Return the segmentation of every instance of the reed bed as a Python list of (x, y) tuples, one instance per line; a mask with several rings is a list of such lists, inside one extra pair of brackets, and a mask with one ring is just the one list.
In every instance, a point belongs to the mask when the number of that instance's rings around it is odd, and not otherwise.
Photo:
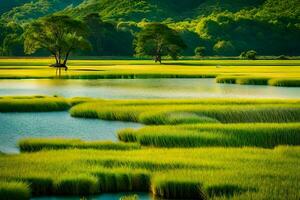
[(268, 148), (273, 148), (278, 145), (300, 145), (300, 123), (283, 123), (285, 124), (264, 123), (259, 124), (247, 123), (243, 124), (197, 124), (189, 125), (167, 126), (150, 126), (142, 128), (138, 130), (130, 129), (126, 129), (119, 131), (118, 136), (119, 140), (126, 142), (137, 142), (145, 146), (168, 147), (209, 147), (214, 146), (235, 147), (254, 146)]
[(71, 116), (75, 117), (90, 118), (98, 118), (106, 120), (128, 121), (144, 123), (145, 124), (171, 124), (194, 123), (238, 123), (261, 122), (296, 122), (300, 121), (300, 111), (299, 100), (292, 101), (286, 100), (271, 101), (265, 100), (235, 100), (221, 99), (219, 100), (209, 100), (203, 101), (199, 100), (189, 101), (170, 101), (162, 100), (147, 101), (136, 103), (136, 100), (115, 101), (107, 102), (96, 102), (84, 103), (73, 107), (70, 111)]
[(269, 80), (268, 84), (272, 86), (290, 87), (300, 87), (300, 80), (299, 78), (297, 79), (273, 79)]
[(140, 149), (140, 145), (135, 143), (109, 142), (111, 141), (83, 141), (79, 139), (69, 139), (57, 138), (53, 139), (41, 138), (26, 138), (28, 139), (23, 139), (19, 141), (18, 145), (21, 152), (34, 152), (44, 150), (48, 150), (69, 149), (97, 149), (118, 150), (129, 150)]
[(231, 84), (250, 85), (267, 85), (271, 86), (288, 87), (300, 87), (300, 78), (298, 77), (271, 77), (273, 76), (265, 77), (261, 77), (249, 76), (251, 77), (243, 76), (218, 76), (216, 79), (216, 83)]
[(0, 112), (42, 112), (59, 111), (63, 111), (67, 110), (71, 107), (69, 103), (65, 98), (57, 97), (35, 96), (30, 97), (26, 96), (18, 96), (20, 97), (14, 96), (16, 97), (2, 97), (0, 100)]
[[(238, 60), (190, 60), (166, 61), (163, 65), (155, 64), (150, 60), (70, 60), (69, 65), (70, 69), (59, 78), (66, 79), (132, 79), (155, 78), (211, 78), (229, 76), (237, 77), (241, 76), (250, 77), (244, 84), (263, 84), (255, 77), (285, 78), (300, 78), (300, 72), (299, 68), (300, 64), (298, 60), (287, 60), (283, 61), (275, 60), (244, 61)], [(54, 70), (48, 67), (54, 61), (47, 59), (0, 59), (0, 79), (27, 79), (31, 78), (38, 79), (52, 79), (57, 78)], [(221, 82), (234, 83), (235, 79), (228, 78), (225, 80), (216, 79)]]
[[(34, 153), (24, 153), (16, 155), (0, 155), (0, 161), (1, 165), (0, 180), (22, 181), (30, 186), (33, 196), (48, 195), (86, 194), (99, 193), (107, 191), (120, 192), (150, 191), (159, 197), (170, 197), (183, 198), (189, 190), (193, 196), (202, 194), (213, 199), (233, 198), (238, 199), (299, 199), (300, 176), (298, 172), (300, 150), (299, 147), (280, 146), (274, 149), (248, 148), (215, 148), (175, 149), (142, 149), (134, 151), (96, 150), (81, 150), (75, 149), (67, 150), (42, 151)], [(168, 167), (161, 167), (164, 163)]]
[(0, 181), (0, 199), (3, 200), (29, 200), (30, 198), (30, 189), (28, 185), (24, 183), (20, 182), (16, 182)]

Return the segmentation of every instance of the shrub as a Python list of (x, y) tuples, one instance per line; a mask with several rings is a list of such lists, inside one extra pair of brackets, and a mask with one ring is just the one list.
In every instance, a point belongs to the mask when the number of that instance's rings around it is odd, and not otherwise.
[(5, 182), (1, 181), (0, 184), (0, 199), (3, 200), (25, 200), (30, 199), (30, 190), (29, 186), (25, 183), (19, 182)]
[(243, 52), (241, 53), (240, 57), (244, 59), (255, 60), (256, 60), (257, 52), (253, 50), (249, 50), (251, 51)]

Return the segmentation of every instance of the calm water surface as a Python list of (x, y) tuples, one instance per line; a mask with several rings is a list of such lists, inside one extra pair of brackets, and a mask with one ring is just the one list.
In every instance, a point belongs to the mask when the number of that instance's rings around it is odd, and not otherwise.
[(20, 138), (33, 137), (42, 137), (49, 138), (54, 137), (77, 138), (85, 140), (104, 140), (117, 141), (117, 137), (116, 134), (117, 130), (128, 127), (135, 128), (141, 127), (142, 125), (135, 123), (126, 122), (106, 121), (97, 119), (93, 119), (71, 118), (68, 112), (48, 112), (44, 113), (0, 113), (0, 151), (10, 153), (18, 153), (17, 142)]
[(9, 95), (58, 95), (68, 97), (80, 96), (106, 98), (119, 99), (127, 99), (136, 98), (140, 99), (147, 98), (220, 98), (224, 97), (235, 98), (240, 98), (244, 97), (249, 98), (300, 98), (300, 87), (295, 88), (264, 86), (239, 85), (223, 84), (217, 84), (214, 79), (132, 79), (107, 79), (103, 80), (0, 80), (0, 96)]
[[(88, 198), (85, 199), (87, 200), (118, 200), (126, 194), (120, 193), (116, 194), (103, 194), (101, 195)], [(38, 198), (32, 198), (32, 200), (80, 200), (80, 198), (78, 197), (42, 197)], [(152, 198), (150, 194), (144, 193), (137, 193), (138, 197), (139, 195), (139, 200), (152, 200)]]

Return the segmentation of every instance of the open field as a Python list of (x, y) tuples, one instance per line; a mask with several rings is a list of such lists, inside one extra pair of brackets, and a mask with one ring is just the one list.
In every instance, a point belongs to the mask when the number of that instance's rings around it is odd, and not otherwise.
[[(162, 65), (156, 64), (150, 60), (73, 60), (68, 63), (70, 68), (67, 72), (63, 72), (61, 78), (70, 79), (111, 79), (156, 78), (217, 78), (217, 82), (222, 83), (259, 84), (277, 86), (299, 86), (300, 74), (300, 60), (209, 60), (189, 60), (167, 61)], [(37, 79), (46, 78), (51, 79), (56, 77), (54, 69), (47, 67), (54, 61), (51, 59), (0, 59), (0, 79), (24, 79), (33, 78)]]

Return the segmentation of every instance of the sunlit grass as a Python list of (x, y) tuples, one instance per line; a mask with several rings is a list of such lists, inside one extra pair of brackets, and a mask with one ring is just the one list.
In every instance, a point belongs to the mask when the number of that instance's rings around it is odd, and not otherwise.
[[(261, 84), (268, 85), (266, 79), (300, 79), (300, 60), (259, 60), (255, 61), (237, 60), (190, 60), (166, 61), (164, 65), (155, 64), (150, 60), (72, 60), (69, 62), (70, 68), (68, 72), (63, 72), (61, 78), (70, 79), (123, 79), (146, 78), (213, 78), (218, 77), (216, 82), (229, 83), (234, 81), (229, 81), (229, 77), (233, 77), (233, 79), (240, 78), (238, 82), (241, 84)], [(50, 59), (0, 59), (0, 79), (50, 78), (51, 79), (56, 77), (54, 69), (47, 67), (54, 61)], [(289, 84), (289, 86), (299, 86), (294, 84)], [(269, 84), (271, 85), (280, 86), (277, 84)], [(224, 76), (227, 77), (225, 81)]]
[(44, 150), (65, 149), (99, 149), (122, 150), (139, 149), (140, 147), (138, 144), (122, 143), (121, 142), (117, 143), (112, 142), (108, 141), (90, 141), (90, 142), (77, 139), (68, 139), (58, 138), (54, 139), (40, 138), (26, 138), (28, 139), (23, 139), (19, 141), (18, 145), (21, 152), (32, 152)]
[(207, 100), (204, 100), (139, 100), (124, 100), (106, 101), (96, 102), (98, 101), (84, 103), (73, 107), (70, 111), (70, 113), (73, 117), (94, 118), (98, 118), (108, 120), (128, 121), (139, 122), (147, 124), (171, 124), (194, 123), (216, 123), (220, 122), (225, 123), (256, 122), (296, 122), (300, 121), (300, 113), (299, 100), (271, 100), (223, 99), (213, 99)]
[(300, 123), (291, 123), (273, 124), (263, 123), (259, 124), (246, 123), (242, 124), (199, 124), (189, 125), (167, 126), (148, 126), (137, 130), (131, 129), (126, 129), (119, 131), (118, 136), (121, 141), (130, 142), (138, 142), (142, 145), (148, 146), (167, 147), (199, 147), (222, 146), (236, 147), (249, 146), (255, 146), (267, 148), (272, 148), (278, 145), (300, 145)]
[[(0, 180), (21, 181), (29, 184), (34, 195), (73, 194), (86, 194), (81, 192), (86, 186), (85, 192), (92, 193), (99, 193), (109, 191), (114, 192), (151, 191), (158, 196), (166, 197), (166, 195), (179, 197), (189, 191), (193, 191), (191, 195), (199, 194), (194, 185), (199, 185), (200, 192), (214, 199), (222, 199), (229, 196), (239, 200), (248, 197), (255, 199), (299, 199), (300, 176), (298, 172), (300, 153), (299, 147), (282, 147), (273, 149), (245, 148), (210, 148), (188, 149), (164, 149), (154, 148), (131, 151), (97, 150), (73, 150), (43, 151), (35, 153), (24, 153), (17, 155), (0, 155), (1, 168), (0, 175)], [(98, 183), (97, 190), (94, 190)]]

